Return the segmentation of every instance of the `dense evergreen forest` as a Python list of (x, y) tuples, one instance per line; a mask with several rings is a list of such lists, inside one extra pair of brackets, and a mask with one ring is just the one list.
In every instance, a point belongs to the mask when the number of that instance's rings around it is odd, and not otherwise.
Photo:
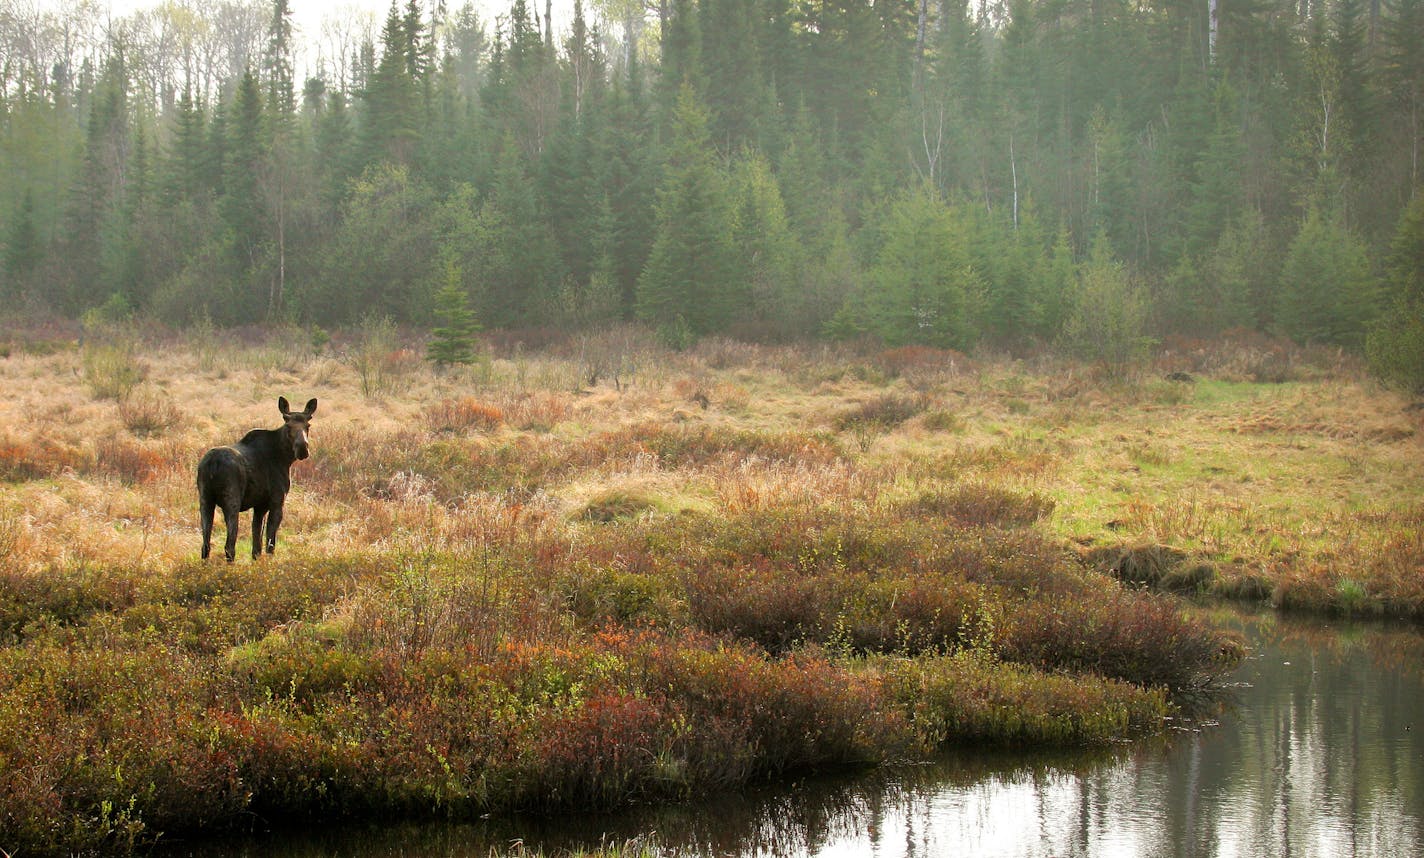
[(285, 322), (336, 327), (374, 316), (425, 326), (468, 308), (485, 328), (577, 328), (638, 319), (673, 345), (712, 333), (759, 340), (849, 336), (960, 349), (1059, 346), (1095, 359), (1122, 360), (1154, 336), (1206, 337), (1241, 328), (1368, 352), (1380, 373), (1415, 386), (1424, 380), (1424, 182), (1424, 0), (934, 0), (601, 0), (572, 6), (566, 22), (521, 0), (490, 22), (466, 7), (393, 5), (380, 28), (324, 29), (319, 47), (295, 41), (289, 1), (179, 0), (119, 19), (87, 2), (48, 11), (6, 0), (0, 3), (0, 297), (11, 314), (136, 314), (177, 325)]

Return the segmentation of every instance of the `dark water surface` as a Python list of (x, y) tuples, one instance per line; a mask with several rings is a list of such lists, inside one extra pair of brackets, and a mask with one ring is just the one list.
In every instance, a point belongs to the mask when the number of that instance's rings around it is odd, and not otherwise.
[(551, 854), (631, 841), (655, 843), (660, 854), (708, 856), (836, 856), (1034, 858), (1077, 856), (1348, 856), (1352, 858), (1424, 856), (1424, 636), (1418, 627), (1297, 618), (1211, 608), (1210, 619), (1245, 633), (1252, 653), (1235, 676), (1231, 702), (1207, 724), (1179, 728), (1166, 738), (1105, 750), (1050, 755), (956, 752), (931, 765), (900, 767), (847, 778), (817, 778), (686, 805), (640, 809), (618, 815), (491, 819), (476, 824), (365, 828), (354, 826), (174, 852), (203, 855), (376, 858), (380, 856), (487, 856), (523, 843)]

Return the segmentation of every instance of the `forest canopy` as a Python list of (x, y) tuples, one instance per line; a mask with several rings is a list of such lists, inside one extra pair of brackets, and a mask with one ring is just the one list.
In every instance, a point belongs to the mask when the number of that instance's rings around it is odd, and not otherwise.
[(1147, 0), (1006, 0), (684, 0), (575, 2), (564, 19), (519, 0), (490, 22), (469, 6), (393, 4), (380, 26), (332, 25), (298, 45), (289, 1), (184, 0), (117, 17), (87, 2), (38, 11), (32, 3), (0, 0), (0, 297), (11, 314), (135, 314), (169, 323), (348, 325), (374, 313), (400, 323), (439, 326), (442, 306), (464, 306), (482, 328), (577, 327), (641, 320), (673, 344), (711, 333), (759, 340), (849, 336), (960, 349), (1052, 346), (1106, 360), (1155, 335), (1211, 336), (1246, 328), (1366, 352), (1380, 373), (1409, 387), (1424, 384), (1420, 147), (1424, 134), (1424, 0)]

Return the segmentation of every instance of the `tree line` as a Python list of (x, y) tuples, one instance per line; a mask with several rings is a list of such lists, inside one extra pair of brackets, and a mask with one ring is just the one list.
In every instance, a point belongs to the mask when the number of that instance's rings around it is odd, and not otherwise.
[(378, 31), (328, 30), (302, 76), (289, 1), (187, 0), (115, 20), (82, 3), (47, 13), (0, 1), (0, 295), (11, 312), (138, 313), (168, 322), (349, 324), (374, 314), (423, 326), (470, 310), (485, 328), (583, 327), (630, 319), (646, 322), (672, 345), (712, 333), (765, 340), (849, 336), (960, 349), (1058, 345), (1114, 360), (1154, 335), (1211, 336), (1244, 327), (1368, 352), (1381, 373), (1416, 386), (1424, 379), (1424, 206), (1420, 201), (1424, 98), (1424, 0), (991, 0), (599, 0), (593, 9), (576, 0), (567, 23), (520, 0), (490, 23), (468, 6), (393, 4)]

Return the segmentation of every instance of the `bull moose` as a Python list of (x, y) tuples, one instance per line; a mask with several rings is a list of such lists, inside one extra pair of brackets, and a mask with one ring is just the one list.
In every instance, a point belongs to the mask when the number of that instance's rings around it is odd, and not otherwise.
[(283, 519), (283, 505), (290, 486), (290, 467), (295, 460), (306, 459), (310, 454), (308, 434), (311, 419), (317, 408), (317, 398), (309, 399), (303, 411), (291, 411), (287, 398), (279, 397), (278, 406), (283, 418), (283, 427), (270, 430), (252, 429), (237, 444), (213, 448), (204, 455), (198, 464), (197, 477), (202, 535), (202, 559), (209, 558), (215, 508), (222, 508), (226, 530), (225, 557), (228, 562), (235, 560), (239, 511), (252, 510), (252, 558), (259, 558), (263, 547), (264, 519), (266, 523), (265, 547), (268, 554), (274, 553), (278, 529)]

